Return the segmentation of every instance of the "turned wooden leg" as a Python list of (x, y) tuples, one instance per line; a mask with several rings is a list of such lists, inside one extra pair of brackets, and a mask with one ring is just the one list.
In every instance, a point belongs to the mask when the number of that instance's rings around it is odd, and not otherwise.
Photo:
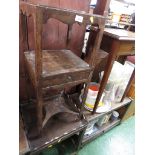
[(43, 115), (43, 100), (41, 87), (37, 87), (39, 88), (36, 88), (36, 104), (37, 118), (37, 126), (38, 134), (40, 134), (42, 129)]

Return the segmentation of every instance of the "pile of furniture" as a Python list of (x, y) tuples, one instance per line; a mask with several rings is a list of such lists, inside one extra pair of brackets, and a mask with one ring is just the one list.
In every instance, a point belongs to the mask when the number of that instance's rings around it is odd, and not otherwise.
[[(114, 61), (118, 56), (118, 49), (127, 49), (121, 43), (116, 44), (121, 39), (115, 40), (110, 52), (105, 50), (101, 43), (103, 42), (105, 33), (104, 28), (106, 17), (99, 15), (86, 13), (73, 10), (56, 8), (47, 6), (31, 4), (31, 3), (20, 1), (20, 23), (22, 34), (21, 41), (26, 42), (28, 38), (27, 21), (27, 17), (32, 17), (34, 26), (34, 41), (35, 45), (34, 50), (28, 50), (24, 51), (24, 58), (25, 72), (28, 80), (33, 88), (35, 96), (34, 98), (29, 98), (29, 102), (20, 106), (20, 117), (21, 115), (20, 124), (20, 133), (22, 133), (20, 137), (20, 154), (27, 152), (31, 154), (41, 151), (74, 135), (78, 135), (76, 143), (77, 150), (86, 143), (119, 124), (124, 114), (132, 100), (125, 96), (130, 86), (130, 82), (125, 92), (121, 102), (116, 104), (113, 104), (111, 109), (105, 113), (97, 114), (96, 110), (108, 79)], [(54, 49), (56, 50), (43, 49), (42, 44), (43, 25), (48, 22), (51, 18), (59, 21), (66, 25), (68, 31), (67, 32), (66, 44), (64, 49)], [(100, 84), (100, 88), (93, 111), (94, 112), (87, 111), (84, 107), (89, 85), (92, 79), (94, 67), (96, 69), (96, 59), (100, 60), (100, 55), (102, 59), (107, 57), (107, 62), (104, 68), (105, 73)], [(78, 56), (70, 49), (71, 39), (74, 24), (77, 24), (82, 27), (86, 27), (88, 25), (93, 39), (88, 40), (93, 44), (88, 44), (89, 54), (83, 59)], [(88, 136), (85, 133), (89, 126), (95, 121), (94, 125), (100, 119), (110, 114), (117, 109), (120, 115), (119, 119), (113, 121), (109, 121), (102, 126), (96, 128), (95, 132)], [(49, 90), (53, 92), (57, 92), (49, 96), (44, 95)], [(82, 97), (82, 101), (80, 102), (79, 98), (82, 88), (84, 91)], [(131, 82), (134, 75), (130, 79)], [(129, 50), (126, 51), (131, 54)], [(32, 88), (28, 88), (28, 91)]]

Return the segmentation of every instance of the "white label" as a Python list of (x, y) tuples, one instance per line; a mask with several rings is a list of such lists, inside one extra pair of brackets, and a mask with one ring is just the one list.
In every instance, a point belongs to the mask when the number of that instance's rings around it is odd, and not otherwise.
[(76, 15), (75, 20), (75, 21), (80, 22), (82, 23), (83, 21), (83, 16)]

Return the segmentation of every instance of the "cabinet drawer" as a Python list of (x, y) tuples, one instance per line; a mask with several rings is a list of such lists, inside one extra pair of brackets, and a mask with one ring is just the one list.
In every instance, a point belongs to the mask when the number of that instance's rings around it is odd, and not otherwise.
[(79, 81), (85, 81), (83, 82), (87, 81), (88, 78), (90, 74), (90, 71), (82, 71), (80, 72), (69, 73), (65, 74), (57, 75), (44, 79), (43, 83), (43, 87), (49, 87), (47, 86), (51, 87), (50, 86), (54, 87), (60, 85), (67, 85), (71, 83), (75, 83)]
[(118, 55), (133, 55), (135, 52), (135, 43), (133, 42), (124, 42), (126, 41), (120, 43), (120, 47), (118, 53)]

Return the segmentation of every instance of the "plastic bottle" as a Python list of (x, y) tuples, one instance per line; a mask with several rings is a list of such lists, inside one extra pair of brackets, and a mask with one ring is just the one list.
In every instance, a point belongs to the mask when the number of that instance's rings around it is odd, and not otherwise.
[(114, 100), (114, 96), (115, 98), (113, 91), (114, 84), (110, 82), (108, 84), (107, 82), (104, 92), (104, 96), (102, 101), (103, 103), (103, 105), (108, 106), (110, 106), (110, 108), (112, 103)]

